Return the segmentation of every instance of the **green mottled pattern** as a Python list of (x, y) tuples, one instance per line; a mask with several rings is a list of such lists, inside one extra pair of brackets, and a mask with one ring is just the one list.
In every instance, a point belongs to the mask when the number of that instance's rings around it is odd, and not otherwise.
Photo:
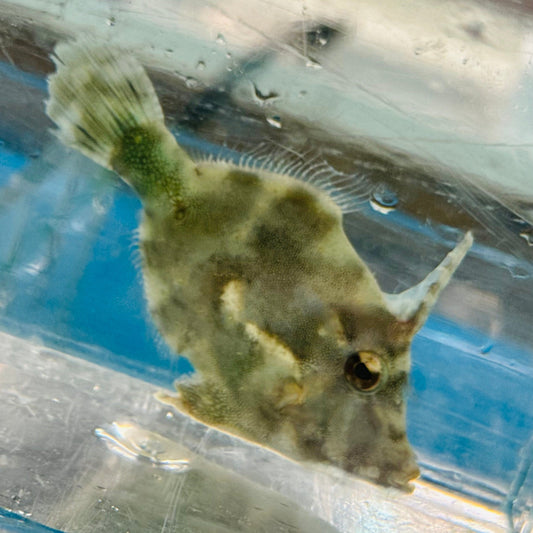
[[(188, 356), (200, 376), (180, 385), (179, 407), (205, 422), (269, 446), (296, 458), (328, 462), (384, 483), (403, 487), (416, 470), (405, 433), (405, 411), (403, 397), (409, 360), (409, 343), (395, 327), (396, 319), (385, 309), (375, 280), (344, 235), (339, 211), (320, 193), (294, 180), (224, 165), (198, 165), (190, 190), (184, 217), (147, 209), (140, 229), (146, 291), (151, 313), (164, 338), (176, 352)], [(343, 368), (346, 355), (361, 349), (375, 351), (388, 361), (389, 383), (373, 395), (356, 392), (344, 380)], [(290, 352), (294, 365), (283, 365), (246, 331), (246, 324), (252, 324)], [(242, 289), (239, 313), (234, 316), (223, 306), (223, 293), (232, 281)], [(288, 390), (302, 390), (302, 398), (284, 400)]]
[[(197, 374), (178, 383), (179, 397), (164, 399), (202, 421), (277, 450), (293, 458), (328, 463), (382, 484), (407, 489), (418, 472), (406, 435), (404, 394), (410, 365), (409, 345), (414, 332), (412, 323), (399, 321), (389, 310), (375, 279), (343, 233), (340, 209), (324, 193), (296, 179), (263, 170), (245, 168), (222, 162), (192, 162), (165, 127), (153, 87), (139, 64), (131, 56), (112, 50), (75, 44), (58, 46), (57, 73), (51, 77), (47, 111), (59, 128), (60, 139), (116, 172), (140, 195), (144, 209), (140, 235), (145, 292), (151, 314), (164, 339), (174, 351), (191, 359)], [(370, 361), (380, 361), (380, 386), (368, 393), (358, 390), (345, 378), (345, 362), (361, 353), (373, 354)]]

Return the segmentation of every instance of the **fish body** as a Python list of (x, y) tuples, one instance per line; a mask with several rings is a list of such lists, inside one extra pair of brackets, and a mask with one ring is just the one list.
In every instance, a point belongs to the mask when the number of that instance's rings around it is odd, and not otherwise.
[(140, 244), (146, 301), (156, 326), (173, 351), (190, 359), (196, 373), (177, 382), (178, 396), (163, 398), (200, 421), (281, 452), (291, 458), (333, 465), (381, 484), (407, 490), (419, 471), (406, 435), (405, 391), (409, 373), (411, 340), (472, 242), (470, 233), (420, 285), (402, 295), (385, 295), (343, 232), (341, 210), (323, 190), (290, 176), (231, 162), (193, 161), (165, 126), (157, 96), (142, 66), (131, 56), (106, 47), (95, 47), (82, 43), (66, 43), (56, 48), (57, 73), (50, 78), (47, 112), (58, 126), (59, 139), (119, 174), (136, 191), (143, 203)]

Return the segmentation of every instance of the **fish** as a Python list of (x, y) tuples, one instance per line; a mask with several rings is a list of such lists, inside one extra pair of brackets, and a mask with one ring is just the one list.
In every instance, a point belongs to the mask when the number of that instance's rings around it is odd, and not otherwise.
[(145, 297), (150, 314), (163, 339), (175, 354), (188, 358), (196, 371), (176, 381), (177, 395), (161, 393), (160, 399), (203, 423), (275, 451), (295, 461), (331, 466), (377, 484), (410, 492), (420, 471), (406, 431), (406, 392), (409, 378), (411, 341), (426, 320), (435, 302), (474, 242), (470, 231), (429, 275), (415, 286), (399, 294), (384, 294), (371, 271), (352, 246), (343, 229), (343, 211), (329, 189), (268, 166), (221, 159), (193, 159), (166, 126), (158, 96), (142, 64), (128, 51), (80, 40), (59, 43), (52, 56), (57, 70), (49, 76), (46, 112), (57, 127), (54, 134), (65, 144), (114, 172), (136, 192), (143, 206), (139, 237)]

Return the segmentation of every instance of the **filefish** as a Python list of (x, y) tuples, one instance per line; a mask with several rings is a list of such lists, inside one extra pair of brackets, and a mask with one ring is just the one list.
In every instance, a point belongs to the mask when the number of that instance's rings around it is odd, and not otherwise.
[(45, 110), (57, 127), (56, 134), (63, 143), (118, 174), (140, 197), (144, 209), (139, 231), (145, 296), (152, 319), (171, 350), (189, 359), (196, 372), (177, 381), (177, 396), (162, 394), (160, 398), (199, 421), (274, 450), (294, 460), (333, 466), (378, 484), (411, 491), (419, 470), (406, 433), (406, 390), (410, 369), (410, 341), (426, 320), (434, 303), (474, 241), (470, 232), (421, 283), (399, 294), (385, 294), (346, 236), (342, 224), (343, 212), (330, 193), (335, 187), (322, 188), (293, 174), (258, 165), (220, 160), (195, 160), (181, 147), (167, 127), (156, 92), (142, 65), (130, 53), (111, 47), (81, 41), (58, 44), (54, 54), (56, 72), (49, 77), (49, 96)]

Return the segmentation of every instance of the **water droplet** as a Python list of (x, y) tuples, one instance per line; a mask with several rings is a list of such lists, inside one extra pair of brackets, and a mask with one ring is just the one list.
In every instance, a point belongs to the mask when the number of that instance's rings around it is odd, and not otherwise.
[(123, 456), (134, 459), (142, 458), (152, 463), (155, 467), (176, 472), (185, 472), (189, 470), (191, 461), (184, 453), (182, 447), (176, 443), (157, 434), (150, 432), (131, 424), (124, 424), (114, 423), (107, 429), (99, 428), (95, 429), (95, 434), (107, 444), (110, 449)]
[(232, 56), (231, 52), (227, 52), (226, 54), (226, 58), (229, 59), (233, 58), (232, 57)]
[(509, 271), (510, 271), (513, 278), (518, 279), (528, 279), (531, 277), (531, 273), (528, 269), (523, 266), (516, 264), (508, 267)]
[(41, 154), (40, 150), (36, 150), (29, 154), (29, 156), (31, 159), (35, 159), (39, 158)]
[(305, 64), (306, 67), (309, 68), (313, 69), (318, 70), (322, 69), (322, 65), (317, 61), (313, 59), (309, 58), (308, 58)]
[(257, 86), (254, 83), (253, 87), (254, 91), (254, 95), (261, 105), (268, 102), (268, 101), (276, 99), (280, 96), (279, 95), (278, 93), (274, 91), (269, 91), (265, 93), (259, 90)]
[(519, 236), (523, 238), (529, 246), (533, 246), (533, 229), (529, 229), (519, 233)]
[(308, 94), (306, 90), (301, 90), (298, 95), (298, 97), (303, 98), (301, 97), (305, 97)]
[(273, 115), (266, 118), (266, 119), (269, 124), (274, 127), (280, 129), (282, 126), (281, 118), (277, 115)]
[(423, 52), (424, 51), (422, 47), (416, 47), (414, 50), (414, 54), (417, 55), (421, 55)]
[(383, 214), (387, 214), (396, 209), (398, 202), (398, 198), (395, 193), (383, 185), (379, 185), (373, 193), (372, 197), (370, 200), (370, 205), (374, 210)]
[(202, 71), (205, 70), (206, 66), (206, 64), (205, 62), (200, 60), (200, 62), (199, 60), (196, 66), (196, 68), (198, 71)]
[(216, 43), (223, 46), (226, 45), (226, 41), (224, 37), (221, 33), (219, 33), (216, 38)]
[(487, 343), (480, 348), (480, 353), (484, 355), (488, 353), (493, 349), (494, 345), (493, 343)]
[(188, 88), (194, 88), (198, 87), (199, 83), (197, 79), (193, 77), (188, 77), (185, 79), (185, 83)]
[(173, 419), (175, 414), (170, 411), (168, 411), (165, 415), (166, 418), (169, 419)]
[(106, 21), (107, 25), (110, 26), (115, 26), (116, 22), (116, 20), (114, 16), (110, 16)]

